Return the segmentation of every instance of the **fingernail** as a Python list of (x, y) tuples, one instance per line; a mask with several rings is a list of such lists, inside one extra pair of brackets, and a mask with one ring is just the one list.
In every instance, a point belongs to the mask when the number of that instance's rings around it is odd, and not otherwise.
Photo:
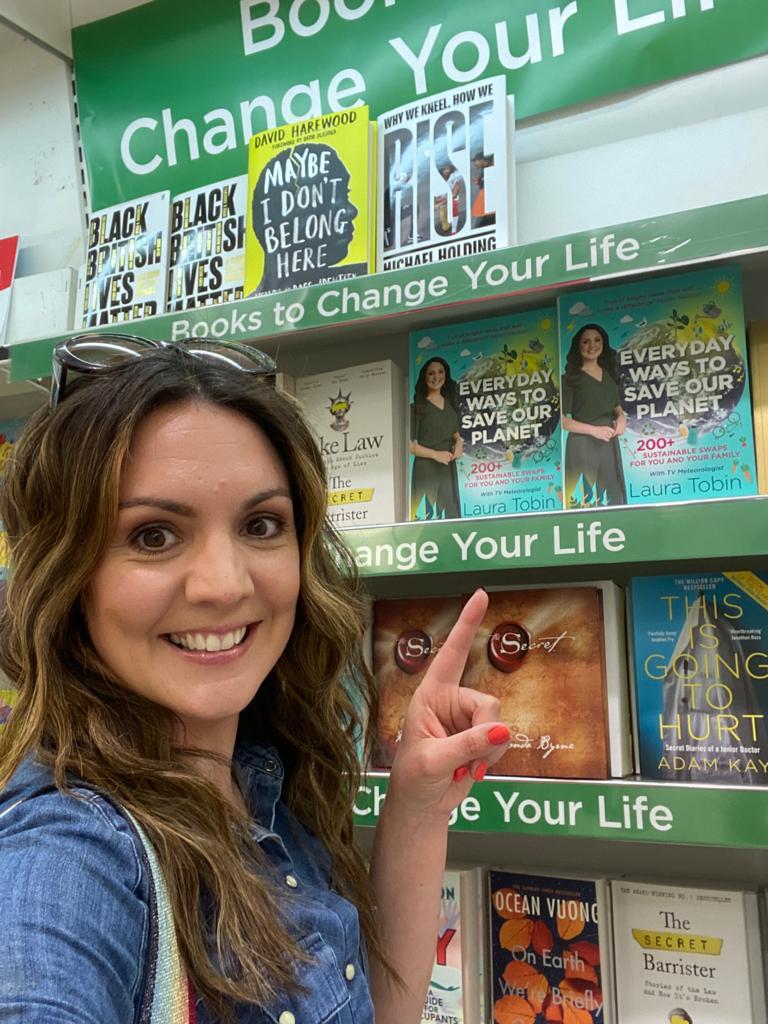
[(488, 764), (485, 762), (480, 762), (477, 767), (474, 774), (474, 779), (479, 782), (483, 780), (485, 776), (488, 769)]
[(469, 773), (469, 768), (466, 766), (461, 766), (455, 770), (453, 777), (454, 782), (459, 782), (463, 780)]
[(488, 735), (488, 740), (491, 744), (500, 745), (508, 742), (510, 738), (510, 731), (507, 726), (499, 725), (490, 729)]

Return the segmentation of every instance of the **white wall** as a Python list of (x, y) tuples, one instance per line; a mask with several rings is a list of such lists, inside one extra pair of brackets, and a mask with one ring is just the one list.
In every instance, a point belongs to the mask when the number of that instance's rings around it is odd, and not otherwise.
[(0, 197), (0, 236), (20, 233), (21, 239), (17, 274), (23, 276), (80, 264), (84, 258), (83, 237), (84, 224), (71, 98), (71, 72), (68, 64), (29, 40), (5, 28), (0, 28)]
[(518, 133), (518, 182), (519, 239), (520, 243), (768, 193), (768, 55), (606, 102), (525, 125)]

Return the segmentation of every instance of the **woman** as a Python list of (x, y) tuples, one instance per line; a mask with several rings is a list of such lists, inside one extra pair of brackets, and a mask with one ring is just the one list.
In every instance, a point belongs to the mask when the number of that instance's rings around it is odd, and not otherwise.
[[(432, 960), (449, 814), (506, 746), (510, 732), (496, 721), (497, 705), (458, 685), (458, 677), (487, 599), (475, 594), (412, 704), (377, 833), (370, 880), (352, 843), (352, 805), (359, 775), (355, 746), (359, 716), (343, 682), (353, 673), (373, 722), (375, 699), (359, 650), (363, 624), (348, 553), (326, 522), (322, 460), (295, 402), (255, 375), (252, 350), (229, 348), (201, 346), (196, 352), (104, 338), (57, 349), (52, 409), (37, 413), (17, 444), (1, 501), (14, 568), (0, 630), (0, 666), (16, 683), (20, 697), (0, 738), (0, 867), (5, 884), (1, 905), (0, 1023), (127, 1024), (140, 1021), (329, 1022), (397, 1022), (418, 1021)], [(176, 976), (163, 958), (167, 921), (179, 952)], [(66, 369), (90, 371), (67, 383)]]
[[(432, 357), (421, 369), (417, 378), (411, 410), (411, 436), (409, 450), (413, 457), (411, 476), (410, 503), (410, 519), (460, 518), (458, 480), (456, 461), (463, 455), (463, 443), (459, 430), (457, 407), (456, 384), (451, 377), (449, 364), (441, 357)], [(419, 514), (423, 501), (425, 510)]]
[(576, 333), (567, 356), (562, 386), (562, 426), (568, 433), (565, 451), (565, 475), (566, 507), (585, 507), (626, 504), (626, 493), (618, 438), (626, 431), (627, 422), (621, 403), (614, 353), (605, 330), (597, 324), (586, 324)]

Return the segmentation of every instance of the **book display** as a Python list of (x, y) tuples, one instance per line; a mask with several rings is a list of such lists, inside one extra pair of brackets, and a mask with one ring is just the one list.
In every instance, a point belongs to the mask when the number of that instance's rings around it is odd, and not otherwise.
[(624, 879), (612, 882), (613, 912), (619, 1024), (644, 1024), (651, 1020), (669, 1021), (673, 1024), (721, 1024), (738, 1021), (747, 1024), (766, 1024), (766, 1009), (763, 970), (759, 941), (758, 900), (756, 892), (730, 891), (724, 888), (689, 888), (671, 884), (629, 881)]
[(495, 1020), (510, 1024), (527, 1024), (531, 1022), (572, 1020), (576, 1024), (616, 1024), (613, 994), (612, 942), (609, 887), (605, 879), (544, 876), (491, 869), (488, 873), (489, 916), (490, 920), (489, 984)]
[(168, 283), (170, 192), (164, 191), (97, 211), (89, 217), (86, 261), (83, 281), (82, 328), (91, 328), (156, 316), (165, 309)]
[(768, 785), (768, 577), (752, 572), (722, 572), (697, 575), (635, 578), (631, 584), (631, 618), (635, 715), (640, 775), (646, 778), (738, 785)]
[[(515, 315), (451, 325), (412, 333), (410, 340), (410, 425), (409, 518), (413, 520), (485, 516), (561, 508), (559, 405), (559, 363), (555, 308), (548, 308)], [(453, 458), (446, 464), (438, 460), (440, 452), (449, 450)]]
[(441, 895), (441, 910), (438, 930), (435, 961), (422, 1017), (422, 1024), (482, 1024), (486, 1019), (485, 1003), (484, 952), (485, 928), (484, 910), (483, 871), (477, 868), (446, 869)]
[[(631, 749), (622, 639), (623, 627), (623, 602), (620, 589), (610, 582), (587, 586), (559, 586), (493, 591), (489, 593), (489, 607), (472, 646), (462, 678), (462, 684), (497, 697), (500, 703), (500, 717), (512, 731), (512, 744), (494, 767), (494, 774), (554, 778), (603, 778), (627, 775), (631, 770)], [(374, 605), (373, 670), (379, 684), (380, 710), (376, 767), (389, 767), (395, 755), (408, 702), (444, 642), (461, 609), (461, 598), (381, 600)]]
[(347, 524), (372, 525), (395, 522), (401, 519), (403, 489), (397, 456), (403, 441), (402, 387), (399, 370), (392, 361), (386, 360), (343, 370), (300, 378), (295, 385), (295, 393), (317, 437), (325, 463), (328, 482), (328, 519), (338, 527)]
[(0, 238), (0, 345), (4, 340), (7, 324), (11, 298), (11, 291), (15, 275), (19, 244), (19, 236), (15, 235), (7, 238)]
[[(759, 42), (761, 2), (620, 2), (522, 13), (497, 0), (477, 9), (451, 2), (437, 13), (394, 2), (241, 4), (215, 16), (171, 0), (139, 5), (117, 0), (121, 44), (136, 59), (140, 23), (146, 37), (146, 91), (119, 56), (109, 76), (102, 66), (108, 22), (84, 19), (74, 61), (88, 211), (75, 211), (85, 245), (68, 249), (65, 272), (81, 283), (66, 328), (133, 332), (172, 341), (227, 339), (261, 348), (278, 362), (277, 386), (298, 400), (319, 442), (328, 479), (327, 517), (351, 549), (370, 599), (369, 665), (379, 685), (377, 744), (354, 808), (361, 835), (381, 813), (408, 704), (472, 591), (483, 586), (490, 600), (461, 682), (496, 698), (512, 745), (451, 816), (448, 868), (424, 1024), (767, 1024), (759, 958), (768, 948), (768, 821), (761, 801), (768, 778), (768, 301), (768, 189), (749, 178), (761, 154), (768, 45)], [(10, 317), (54, 263), (24, 223), (4, 227), (0, 241), (0, 342), (8, 312), (8, 242), (22, 242)], [(65, 332), (50, 321), (45, 338), (11, 346), (9, 393), (49, 374), (51, 347)], [(727, 111), (696, 125), (686, 88), (722, 80), (722, 99), (737, 106), (740, 74), (751, 105), (735, 128)], [(20, 422), (15, 406), (0, 416), (0, 476)], [(0, 680), (0, 728), (9, 715), (14, 693)], [(655, 104), (668, 102), (677, 120), (669, 125)], [(0, 523), (0, 588), (7, 576)], [(756, 60), (764, 77), (746, 80)]]
[(583, 508), (756, 494), (756, 486), (749, 378), (740, 275), (737, 267), (722, 267), (562, 296), (558, 306), (561, 345), (564, 448), (564, 508)]
[(171, 208), (168, 297), (168, 310), (175, 311), (232, 301), (243, 298), (245, 270), (245, 233), (247, 186), (247, 175), (237, 177), (173, 197)]
[(499, 76), (442, 92), (381, 113), (378, 118), (379, 152), (378, 174), (379, 184), (377, 269), (384, 271), (425, 264), (508, 246), (515, 242), (514, 98), (507, 96), (506, 77)]
[(337, 281), (369, 273), (373, 265), (373, 241), (374, 149), (375, 129), (368, 118), (368, 108), (363, 106), (256, 133), (249, 142), (245, 288), (247, 295), (259, 295), (329, 281)]

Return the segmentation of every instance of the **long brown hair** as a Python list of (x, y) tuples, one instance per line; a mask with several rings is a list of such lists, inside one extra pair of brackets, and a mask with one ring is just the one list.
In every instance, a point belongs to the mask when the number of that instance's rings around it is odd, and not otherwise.
[[(177, 744), (177, 722), (172, 713), (120, 685), (96, 653), (88, 634), (80, 601), (115, 529), (121, 471), (137, 428), (153, 410), (182, 402), (203, 402), (240, 413), (263, 431), (283, 460), (291, 483), (301, 562), (300, 593), (292, 637), (251, 707), (241, 714), (240, 731), (247, 737), (255, 721), (263, 722), (287, 763), (283, 797), (296, 816), (322, 839), (331, 854), (333, 885), (358, 906), (364, 935), (374, 956), (388, 963), (376, 931), (365, 866), (353, 843), (352, 806), (359, 779), (358, 739), (362, 719), (375, 722), (375, 702), (370, 675), (362, 661), (363, 603), (350, 555), (325, 518), (325, 480), (321, 456), (295, 401), (249, 375), (166, 349), (111, 369), (96, 380), (80, 377), (55, 412), (39, 411), (14, 447), (0, 504), (10, 547), (12, 572), (0, 628), (0, 666), (18, 689), (18, 701), (0, 738), (0, 789), (30, 752), (52, 767), (59, 788), (81, 779), (132, 812), (154, 844), (169, 890), (180, 948), (194, 985), (218, 1016), (229, 1017), (234, 1000), (264, 1004), (280, 989), (295, 989), (294, 966), (304, 957), (280, 921), (277, 904), (259, 868), (261, 853), (247, 835), (247, 823)], [(214, 957), (206, 944), (201, 902), (216, 906)], [(356, 680), (357, 699), (349, 694), (348, 679)], [(270, 935), (270, 942), (253, 942), (253, 935)]]

